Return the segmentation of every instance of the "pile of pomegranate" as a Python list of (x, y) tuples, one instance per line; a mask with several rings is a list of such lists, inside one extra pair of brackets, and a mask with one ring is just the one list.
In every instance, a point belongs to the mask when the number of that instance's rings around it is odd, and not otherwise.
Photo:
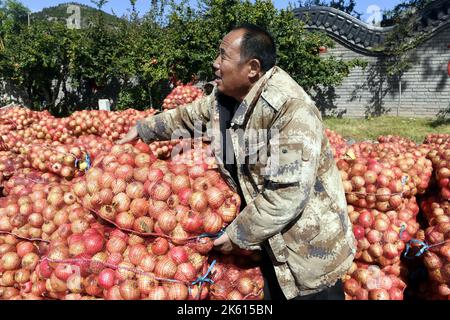
[[(263, 298), (264, 283), (257, 254), (243, 250), (227, 255), (212, 251), (214, 238), (220, 236), (224, 228), (236, 218), (240, 209), (240, 198), (221, 177), (209, 145), (206, 141), (180, 140), (156, 142), (149, 145), (139, 140), (126, 145), (114, 145), (114, 141), (123, 137), (136, 121), (154, 115), (156, 110), (140, 111), (129, 109), (121, 112), (79, 111), (66, 118), (55, 118), (47, 112), (36, 112), (19, 107), (0, 110), (0, 137), (2, 142), (0, 154), (0, 237), (0, 299), (55, 299), (78, 300), (90, 299), (213, 300), (258, 300)], [(399, 136), (378, 137), (378, 142), (361, 142), (350, 145), (338, 134), (327, 129), (326, 134), (330, 142), (342, 179), (357, 249), (354, 263), (343, 279), (346, 298), (356, 300), (403, 300), (408, 271), (402, 255), (422, 261), (428, 271), (429, 281), (424, 285), (431, 299), (450, 299), (450, 265), (450, 135), (429, 135), (421, 145)], [(177, 87), (164, 102), (166, 110), (202, 97), (202, 92), (188, 85)]]
[[(57, 119), (46, 113), (32, 112), (22, 108), (13, 108), (4, 112), (4, 119), (17, 114), (13, 123), (5, 120), (1, 125), (1, 135), (9, 151), (1, 151), (0, 158), (2, 192), (5, 197), (0, 198), (0, 299), (167, 299), (171, 300), (236, 299), (236, 295), (221, 297), (210, 295), (211, 276), (218, 277), (216, 263), (209, 253), (213, 246), (212, 238), (221, 234), (221, 230), (237, 216), (241, 199), (229, 187), (214, 168), (213, 156), (207, 144), (199, 143), (199, 150), (191, 150), (192, 140), (159, 142), (148, 145), (140, 141), (124, 145), (114, 145), (112, 141), (121, 138), (136, 121), (156, 113), (152, 110), (144, 112), (128, 110), (122, 112), (80, 111), (67, 118)], [(254, 265), (252, 273), (242, 273), (244, 280), (257, 274), (259, 269)], [(250, 299), (261, 299), (263, 294), (259, 292)], [(25, 121), (27, 115), (32, 121)]]
[[(402, 279), (397, 271), (392, 273), (385, 270), (398, 270), (404, 267), (401, 257), (408, 245), (420, 234), (421, 226), (418, 221), (419, 208), (416, 197), (425, 193), (433, 182), (433, 166), (427, 155), (431, 149), (429, 145), (417, 145), (410, 140), (397, 136), (380, 136), (377, 142), (360, 142), (344, 148), (340, 155), (335, 154), (336, 162), (342, 178), (348, 206), (348, 212), (357, 244), (357, 252), (355, 258), (355, 264), (344, 279), (348, 299), (366, 300), (379, 299), (403, 299), (403, 292), (406, 287), (406, 279)], [(367, 285), (368, 268), (381, 271), (377, 273), (377, 281), (381, 281), (382, 286)], [(331, 139), (332, 144), (336, 143), (338, 147), (342, 147), (342, 142), (338, 139)], [(369, 277), (369, 282), (374, 280)]]

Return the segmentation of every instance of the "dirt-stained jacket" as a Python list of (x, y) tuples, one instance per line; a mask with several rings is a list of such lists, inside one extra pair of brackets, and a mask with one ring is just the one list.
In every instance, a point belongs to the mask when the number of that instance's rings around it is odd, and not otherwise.
[[(312, 294), (332, 285), (349, 269), (353, 260), (356, 246), (349, 219), (343, 187), (322, 122), (320, 113), (304, 90), (282, 69), (274, 66), (254, 86), (239, 106), (232, 120), (230, 132), (237, 163), (239, 182), (247, 205), (234, 221), (225, 230), (233, 243), (244, 249), (260, 249), (263, 245), (269, 248), (279, 283), (287, 299), (300, 295)], [(148, 142), (153, 140), (170, 139), (174, 130), (183, 129), (193, 133), (197, 124), (208, 125), (208, 133), (221, 171), (230, 184), (234, 184), (228, 172), (224, 169), (220, 149), (219, 109), (216, 88), (210, 95), (189, 105), (140, 121), (137, 125), (139, 136)]]

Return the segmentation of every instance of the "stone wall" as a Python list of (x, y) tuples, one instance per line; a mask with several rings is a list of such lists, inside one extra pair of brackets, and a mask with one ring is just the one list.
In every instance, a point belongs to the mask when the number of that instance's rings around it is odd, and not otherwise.
[(402, 92), (400, 102), (399, 79), (395, 77), (387, 77), (382, 57), (367, 56), (356, 52), (339, 43), (322, 56), (332, 55), (346, 60), (355, 58), (359, 58), (368, 62), (368, 66), (364, 70), (358, 67), (354, 69), (341, 85), (331, 89), (326, 94), (322, 93), (316, 96), (317, 104), (326, 115), (338, 115), (346, 117), (361, 117), (369, 115), (385, 114), (418, 117), (433, 117), (442, 112), (450, 109), (450, 78), (447, 72), (447, 65), (450, 60), (450, 25), (423, 43), (410, 54), (414, 63), (403, 75), (401, 80)]

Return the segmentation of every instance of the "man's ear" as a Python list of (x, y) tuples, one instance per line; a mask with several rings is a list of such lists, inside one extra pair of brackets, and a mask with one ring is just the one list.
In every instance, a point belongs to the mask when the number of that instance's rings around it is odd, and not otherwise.
[(254, 78), (260, 75), (261, 71), (261, 65), (259, 60), (257, 59), (251, 59), (249, 62), (249, 76), (250, 78)]

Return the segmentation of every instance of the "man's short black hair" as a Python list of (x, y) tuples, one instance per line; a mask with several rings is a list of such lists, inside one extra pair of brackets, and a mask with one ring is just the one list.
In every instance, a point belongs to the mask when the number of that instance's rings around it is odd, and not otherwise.
[(265, 72), (274, 66), (276, 62), (276, 48), (274, 39), (270, 33), (258, 26), (251, 24), (245, 23), (233, 28), (233, 31), (243, 29), (245, 32), (241, 44), (241, 61), (247, 61), (250, 59), (258, 59), (260, 62), (262, 70)]

